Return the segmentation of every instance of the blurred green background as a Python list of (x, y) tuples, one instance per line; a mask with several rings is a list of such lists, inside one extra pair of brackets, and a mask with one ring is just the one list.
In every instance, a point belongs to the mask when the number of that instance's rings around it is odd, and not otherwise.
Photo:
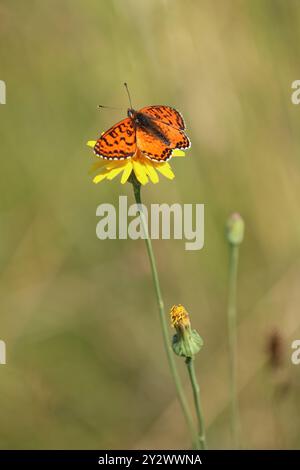
[[(88, 173), (94, 154), (84, 145), (126, 114), (127, 99), (122, 83), (128, 81), (135, 108), (153, 104), (168, 104), (182, 110), (193, 145), (186, 158), (170, 161), (177, 177), (171, 182), (162, 177), (158, 185), (148, 184), (143, 191), (144, 202), (205, 203), (205, 248), (199, 252), (185, 251), (183, 241), (154, 241), (166, 307), (183, 303), (206, 344), (196, 361), (210, 448), (230, 448), (226, 316), (228, 254), (224, 234), (224, 224), (231, 211), (240, 211), (246, 222), (246, 237), (241, 249), (238, 298), (239, 314), (239, 390), (242, 426), (242, 445), (246, 448), (299, 448), (300, 366), (291, 365), (291, 341), (300, 338), (300, 235), (299, 214), (300, 180), (300, 108), (291, 103), (291, 83), (299, 77), (300, 31), (300, 5), (298, 1), (262, 0), (141, 0), (43, 0), (0, 0), (0, 79), (7, 83), (7, 104), (0, 106), (1, 197), (0, 202), (0, 338), (7, 344), (7, 365), (0, 366), (0, 448), (183, 448), (190, 443), (166, 362), (148, 261), (143, 241), (101, 241), (96, 238), (96, 208), (102, 201), (117, 204), (120, 193), (133, 199), (130, 184), (121, 186), (118, 180), (94, 185)], [(268, 362), (268, 343), (276, 332), (280, 348), (280, 366), (272, 368)], [(97, 103), (124, 107), (124, 111), (97, 111)], [(183, 363), (178, 363), (188, 392), (189, 388)]]

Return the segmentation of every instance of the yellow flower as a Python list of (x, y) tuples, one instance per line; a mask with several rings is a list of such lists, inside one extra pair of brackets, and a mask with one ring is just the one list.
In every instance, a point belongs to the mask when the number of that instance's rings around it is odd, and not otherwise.
[(189, 314), (188, 313), (184, 307), (180, 304), (178, 305), (174, 305), (171, 309), (170, 313), (171, 319), (171, 323), (174, 328), (185, 328), (190, 326)]
[[(110, 161), (100, 158), (93, 166), (91, 170), (93, 172), (97, 170), (100, 170), (98, 174), (93, 178), (93, 183), (98, 183), (106, 179), (111, 180), (121, 173), (121, 182), (122, 184), (126, 183), (133, 170), (138, 181), (143, 185), (147, 184), (149, 180), (153, 183), (158, 183), (159, 179), (158, 172), (167, 178), (172, 180), (175, 176), (168, 162), (158, 163), (160, 162), (155, 162), (149, 159), (139, 150), (137, 150), (136, 154), (131, 158), (125, 160), (115, 161)], [(181, 150), (175, 148), (172, 153), (172, 157), (184, 157), (185, 153)], [(88, 141), (87, 146), (94, 148), (96, 141)]]

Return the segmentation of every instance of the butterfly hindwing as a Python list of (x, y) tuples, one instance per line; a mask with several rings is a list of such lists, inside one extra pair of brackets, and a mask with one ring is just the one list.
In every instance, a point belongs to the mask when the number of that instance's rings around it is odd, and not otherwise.
[(190, 147), (190, 141), (182, 130), (173, 127), (161, 121), (156, 120), (152, 123), (156, 130), (151, 127), (147, 128), (138, 126), (136, 132), (136, 137), (137, 147), (150, 159), (159, 162), (166, 161), (171, 157), (173, 149), (184, 149)]

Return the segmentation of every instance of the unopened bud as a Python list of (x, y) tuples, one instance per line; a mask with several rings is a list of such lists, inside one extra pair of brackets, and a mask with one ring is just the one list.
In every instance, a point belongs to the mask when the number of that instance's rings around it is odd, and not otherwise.
[(244, 236), (244, 221), (241, 216), (237, 213), (233, 213), (228, 219), (227, 223), (226, 232), (227, 238), (230, 244), (234, 245), (238, 245), (242, 243)]
[(185, 308), (181, 305), (174, 305), (170, 311), (171, 321), (172, 326), (176, 329), (176, 333), (173, 337), (172, 346), (175, 353), (180, 356), (187, 357), (185, 358), (192, 357), (198, 353), (203, 345), (203, 341), (202, 339), (196, 330), (192, 330), (189, 315)]

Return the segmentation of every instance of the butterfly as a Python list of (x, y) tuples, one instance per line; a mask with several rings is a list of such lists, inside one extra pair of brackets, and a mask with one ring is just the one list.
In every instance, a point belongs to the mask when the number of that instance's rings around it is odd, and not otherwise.
[(164, 162), (171, 159), (173, 149), (186, 149), (190, 147), (190, 141), (185, 132), (185, 124), (182, 115), (175, 109), (168, 106), (158, 105), (142, 107), (138, 112), (130, 107), (127, 112), (127, 117), (113, 126), (103, 134), (96, 142), (94, 149), (94, 153), (101, 158), (108, 160), (122, 160), (132, 158), (139, 149), (146, 157), (155, 162)]

